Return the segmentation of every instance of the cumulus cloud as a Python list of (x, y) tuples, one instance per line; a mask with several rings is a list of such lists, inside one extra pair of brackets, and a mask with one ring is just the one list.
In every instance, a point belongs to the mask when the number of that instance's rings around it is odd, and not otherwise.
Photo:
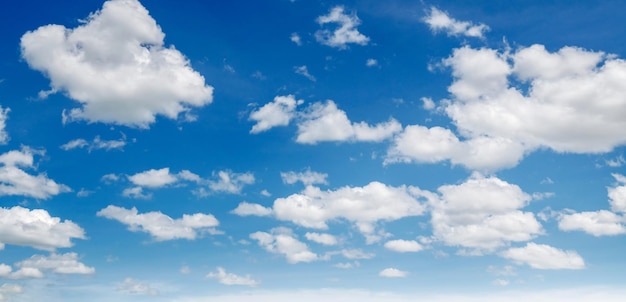
[(418, 252), (422, 250), (423, 250), (423, 246), (416, 241), (412, 240), (392, 240), (385, 243), (384, 247), (390, 250), (403, 253), (408, 252)]
[(306, 232), (305, 236), (308, 240), (321, 244), (325, 245), (330, 246), (338, 244), (338, 240), (337, 239), (334, 235), (322, 233), (310, 232)]
[(163, 168), (158, 170), (152, 169), (132, 175), (133, 176), (128, 176), (128, 180), (132, 182), (135, 185), (145, 187), (153, 188), (157, 188), (165, 186), (173, 183), (177, 181), (177, 176), (170, 174), (169, 168)]
[(217, 279), (221, 284), (228, 285), (238, 285), (249, 286), (253, 287), (257, 286), (261, 283), (253, 279), (250, 275), (242, 276), (237, 275), (232, 273), (228, 273), (225, 269), (221, 267), (217, 267), (217, 272), (211, 272), (205, 277)]
[(91, 274), (95, 273), (95, 268), (86, 266), (86, 265), (79, 261), (78, 255), (74, 253), (57, 254), (53, 253), (49, 256), (35, 255), (25, 260), (16, 263), (16, 266), (25, 269), (29, 269), (37, 271), (48, 271), (59, 274)]
[(239, 194), (242, 190), (245, 185), (254, 184), (255, 178), (253, 174), (249, 172), (243, 173), (236, 173), (231, 171), (225, 170), (227, 171), (218, 171), (217, 176), (218, 180), (216, 181), (209, 180), (208, 185), (210, 189), (216, 192), (222, 192), (234, 194)]
[(70, 239), (76, 238), (79, 239), (85, 239), (84, 230), (76, 224), (68, 220), (61, 221), (59, 217), (51, 217), (47, 211), (42, 209), (31, 210), (18, 206), (11, 208), (0, 208), (0, 249), (6, 244), (25, 246), (29, 246), (41, 250), (53, 251), (57, 248), (62, 248), (74, 246)]
[(512, 242), (519, 242), (528, 241), (543, 233), (543, 229), (532, 212), (524, 212), (519, 210), (527, 205), (533, 198), (521, 190), (518, 186), (504, 181), (496, 177), (485, 177), (479, 174), (475, 174), (463, 183), (458, 185), (446, 185), (439, 187), (440, 198), (430, 198), (431, 216), (434, 237), (448, 245), (470, 249), (470, 253), (477, 254), (485, 252), (491, 252)]
[(318, 255), (310, 251), (307, 245), (297, 239), (289, 229), (281, 228), (274, 228), (270, 233), (264, 232), (257, 232), (250, 234), (250, 238), (257, 241), (257, 244), (269, 252), (284, 255), (288, 263), (294, 264), (301, 262), (310, 262), (319, 260)]
[(60, 146), (60, 148), (67, 151), (74, 149), (81, 149), (86, 148), (90, 152), (93, 150), (107, 150), (105, 151), (114, 150), (123, 150), (124, 146), (126, 146), (126, 139), (125, 135), (122, 135), (122, 138), (118, 140), (101, 140), (100, 136), (96, 136), (91, 142), (81, 138), (72, 140), (67, 143)]
[(301, 120), (298, 124), (298, 134), (296, 140), (298, 143), (309, 144), (314, 144), (325, 141), (360, 141), (379, 142), (389, 138), (394, 134), (402, 130), (402, 126), (395, 119), (391, 119), (387, 122), (378, 124), (371, 126), (365, 122), (355, 123), (351, 122), (344, 111), (339, 109), (331, 99), (323, 103), (313, 103), (302, 115)]
[(126, 278), (123, 282), (118, 285), (117, 290), (121, 292), (132, 294), (142, 294), (151, 296), (155, 296), (159, 294), (158, 290), (150, 285), (146, 283), (130, 278)]
[(407, 276), (408, 276), (409, 273), (405, 271), (402, 271), (398, 269), (394, 268), (386, 268), (379, 272), (379, 276), (383, 277), (392, 278), (403, 278)]
[(0, 278), (9, 279), (26, 279), (43, 278), (44, 274), (38, 269), (34, 268), (22, 268), (14, 272), (11, 266), (4, 264), (0, 264)]
[(40, 199), (47, 199), (58, 194), (71, 191), (71, 189), (65, 185), (56, 183), (55, 181), (47, 177), (46, 173), (42, 173), (35, 176), (26, 172), (25, 169), (35, 169), (34, 160), (34, 154), (38, 152), (24, 147), (21, 151), (13, 150), (0, 155), (0, 184), (0, 196), (6, 195), (15, 196), (22, 196)]
[(431, 7), (429, 13), (422, 19), (430, 28), (434, 32), (444, 32), (450, 36), (463, 36), (479, 38), (484, 38), (484, 33), (489, 30), (488, 26), (482, 23), (476, 25), (470, 22), (464, 21), (459, 21), (451, 17), (445, 12), (440, 10), (435, 7)]
[(404, 186), (396, 187), (388, 186), (379, 182), (373, 182), (363, 187), (345, 187), (335, 190), (323, 191), (317, 187), (309, 186), (299, 194), (294, 194), (284, 198), (279, 198), (274, 201), (273, 208), (274, 214), (277, 219), (291, 222), (304, 227), (318, 229), (328, 229), (328, 222), (344, 219), (352, 223), (366, 238), (369, 243), (375, 242), (384, 237), (381, 232), (377, 232), (377, 223), (384, 221), (393, 221), (406, 217), (422, 215), (425, 207), (418, 199), (427, 194), (417, 188)]
[(84, 120), (90, 123), (99, 122), (146, 128), (155, 121), (157, 115), (173, 119), (195, 107), (200, 107), (211, 103), (213, 88), (205, 84), (204, 77), (192, 69), (187, 58), (172, 46), (164, 46), (164, 33), (146, 9), (137, 0), (112, 0), (105, 2), (101, 10), (91, 14), (81, 25), (75, 28), (66, 28), (61, 25), (47, 25), (26, 33), (21, 38), (21, 55), (31, 68), (44, 73), (50, 80), (51, 91), (42, 93), (64, 92), (72, 99), (80, 103), (80, 107), (64, 112), (65, 121)]
[(256, 134), (270, 129), (277, 126), (284, 126), (288, 125), (295, 115), (296, 106), (302, 104), (304, 100), (296, 100), (293, 95), (288, 95), (286, 96), (276, 96), (273, 101), (256, 110), (251, 113), (249, 119), (255, 121), (256, 123), (249, 132), (255, 134)]
[(160, 212), (150, 212), (139, 214), (137, 208), (127, 209), (111, 205), (97, 212), (97, 216), (115, 220), (128, 226), (128, 229), (133, 232), (143, 232), (148, 233), (157, 241), (164, 241), (178, 239), (182, 239), (195, 240), (200, 232), (209, 232), (219, 225), (218, 221), (213, 215), (200, 213), (189, 215), (184, 213), (182, 218), (174, 219)]
[(303, 172), (296, 172), (292, 171), (286, 172), (281, 172), (280, 175), (283, 183), (289, 184), (293, 184), (297, 182), (301, 182), (306, 186), (317, 184), (328, 184), (327, 180), (328, 174), (311, 171), (310, 168)]
[(608, 193), (610, 205), (612, 210), (616, 212), (626, 213), (626, 177), (620, 174), (616, 173), (612, 175), (620, 185), (608, 188)]
[(10, 139), (9, 135), (6, 131), (6, 122), (8, 118), (8, 113), (10, 112), (10, 108), (4, 108), (0, 105), (0, 145), (6, 145)]
[(323, 27), (327, 24), (337, 24), (337, 27), (333, 30), (325, 29), (321, 29), (316, 32), (315, 35), (316, 40), (321, 44), (340, 49), (346, 49), (349, 44), (367, 45), (370, 39), (370, 38), (359, 32), (357, 28), (361, 22), (355, 13), (347, 14), (343, 6), (335, 6), (330, 10), (329, 14), (318, 17), (316, 21), (319, 25)]
[(502, 257), (512, 260), (518, 263), (526, 264), (535, 269), (585, 269), (585, 264), (583, 258), (574, 251), (565, 251), (546, 245), (529, 242), (525, 247), (519, 248), (511, 248), (501, 253)]
[(454, 123), (461, 139), (450, 130), (438, 127), (428, 128), (418, 125), (407, 126), (402, 134), (397, 137), (388, 154), (387, 162), (438, 162), (448, 160), (455, 164), (461, 164), (471, 169), (492, 170), (515, 166), (525, 155), (539, 148), (547, 148), (557, 152), (582, 153), (606, 153), (626, 143), (626, 134), (622, 130), (626, 125), (623, 117), (626, 112), (626, 88), (618, 84), (626, 68), (626, 62), (614, 56), (573, 47), (565, 47), (555, 52), (548, 52), (543, 45), (533, 45), (513, 51), (500, 51), (488, 48), (476, 49), (466, 46), (457, 49), (442, 63), (452, 69), (454, 81), (448, 88), (452, 98), (443, 102), (440, 108)]
[(19, 285), (6, 283), (7, 284), (2, 284), (0, 287), (0, 301), (4, 301), (10, 299), (10, 297), (18, 294), (22, 294), (24, 291), (23, 287)]
[(238, 205), (235, 209), (230, 212), (240, 216), (268, 216), (273, 213), (271, 208), (266, 208), (261, 205), (257, 204), (248, 203), (244, 201)]

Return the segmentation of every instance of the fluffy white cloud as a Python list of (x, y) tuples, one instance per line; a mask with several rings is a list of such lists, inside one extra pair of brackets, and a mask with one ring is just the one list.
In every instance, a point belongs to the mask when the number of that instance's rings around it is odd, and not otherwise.
[(223, 267), (217, 267), (217, 272), (210, 272), (206, 277), (210, 278), (214, 278), (218, 280), (220, 284), (229, 285), (239, 285), (250, 286), (254, 287), (259, 285), (261, 283), (251, 278), (253, 277), (249, 276), (251, 275), (241, 276), (231, 273), (227, 273)]
[(626, 213), (626, 177), (620, 174), (612, 174), (613, 176), (620, 185), (608, 188), (608, 195), (610, 204), (613, 211), (617, 212)]
[(337, 245), (338, 241), (336, 237), (330, 234), (311, 232), (306, 232), (305, 237), (309, 240), (320, 244), (332, 246), (333, 245)]
[(257, 122), (250, 131), (250, 133), (256, 134), (270, 129), (277, 126), (284, 126), (288, 125), (295, 115), (295, 111), (296, 107), (304, 102), (303, 100), (296, 100), (293, 95), (289, 95), (285, 96), (276, 96), (273, 102), (268, 103), (251, 113), (249, 119)]
[(198, 233), (211, 231), (215, 227), (219, 225), (218, 221), (213, 215), (198, 213), (190, 215), (184, 214), (182, 218), (174, 219), (160, 212), (150, 212), (139, 214), (137, 208), (127, 209), (111, 205), (97, 212), (97, 216), (115, 220), (127, 225), (129, 230), (135, 232), (144, 232), (148, 233), (157, 241), (163, 241), (177, 239), (184, 239), (193, 240), (197, 238)]
[(346, 14), (343, 6), (336, 6), (330, 10), (329, 14), (318, 17), (316, 21), (321, 26), (331, 23), (338, 24), (337, 28), (333, 30), (323, 29), (318, 30), (315, 34), (316, 40), (320, 43), (329, 46), (344, 49), (350, 44), (366, 45), (370, 39), (358, 31), (357, 27), (361, 22), (355, 13), (351, 14)]
[(272, 209), (264, 207), (258, 204), (247, 203), (245, 201), (241, 203), (235, 209), (230, 212), (232, 213), (241, 216), (268, 216), (272, 214)]
[(91, 274), (95, 273), (95, 268), (86, 266), (86, 265), (78, 261), (78, 255), (74, 253), (57, 254), (53, 253), (49, 256), (35, 255), (25, 260), (16, 263), (16, 266), (24, 269), (28, 268), (33, 270), (48, 271), (59, 274)]
[(384, 246), (386, 248), (393, 251), (405, 253), (403, 252), (418, 252), (422, 250), (423, 250), (423, 246), (416, 241), (412, 240), (392, 240), (385, 243)]
[(469, 179), (460, 185), (445, 185), (438, 188), (441, 198), (430, 198), (431, 214), (431, 220), (434, 236), (448, 245), (472, 249), (473, 253), (491, 252), (511, 242), (529, 241), (543, 232), (542, 226), (536, 219), (533, 213), (519, 211), (531, 201), (532, 197), (524, 192), (517, 186), (494, 177), (485, 178), (479, 174), (475, 174)]
[(133, 198), (138, 199), (151, 199), (152, 197), (152, 193), (144, 193), (143, 188), (141, 187), (130, 187), (132, 188), (127, 188), (123, 190), (122, 195), (125, 197)]
[(310, 251), (307, 245), (295, 238), (290, 229), (276, 228), (271, 230), (271, 233), (263, 232), (257, 232), (250, 234), (249, 238), (256, 240), (261, 247), (272, 253), (281, 254), (285, 256), (288, 263), (294, 264), (300, 262), (311, 262), (319, 259), (318, 255)]
[(452, 18), (445, 12), (431, 6), (429, 13), (422, 19), (428, 25), (433, 32), (446, 32), (447, 35), (452, 36), (457, 36), (461, 35), (469, 37), (483, 38), (485, 32), (489, 30), (488, 26), (484, 24), (480, 24), (476, 25), (466, 21), (459, 21)]
[(376, 224), (381, 221), (392, 221), (406, 217), (422, 215), (425, 207), (417, 200), (426, 193), (414, 187), (391, 187), (379, 182), (373, 182), (363, 187), (344, 187), (334, 191), (323, 191), (316, 187), (308, 186), (303, 192), (275, 200), (273, 207), (275, 217), (280, 220), (290, 221), (301, 226), (318, 229), (327, 229), (329, 221), (344, 219), (354, 224), (370, 243), (381, 239), (381, 234), (376, 232)]
[(296, 172), (292, 171), (286, 172), (281, 172), (280, 175), (282, 179), (283, 183), (289, 184), (293, 184), (299, 181), (303, 183), (306, 186), (317, 184), (328, 184), (327, 180), (328, 174), (311, 171), (312, 170), (308, 169), (303, 172)]
[(40, 270), (36, 268), (28, 267), (22, 268), (14, 272), (12, 267), (5, 264), (0, 264), (0, 278), (13, 279), (24, 279), (43, 278), (44, 274)]
[(45, 173), (39, 174), (35, 176), (27, 173), (24, 169), (35, 169), (33, 155), (36, 151), (24, 147), (22, 151), (13, 150), (0, 155), (0, 184), (0, 196), (7, 195), (13, 195), (29, 197), (40, 199), (47, 199), (58, 194), (71, 191), (71, 189), (65, 185), (57, 183), (48, 177)]
[(175, 119), (180, 113), (189, 111), (191, 107), (201, 107), (211, 102), (213, 88), (205, 84), (205, 78), (192, 69), (188, 60), (173, 46), (164, 46), (164, 33), (145, 8), (137, 0), (111, 0), (105, 2), (101, 10), (92, 14), (79, 26), (73, 29), (58, 25), (46, 25), (23, 35), (21, 39), (22, 56), (31, 68), (43, 72), (50, 80), (51, 90), (42, 95), (62, 91), (80, 103), (82, 107), (71, 109), (63, 118), (67, 120), (85, 120), (89, 122), (103, 122), (145, 128), (155, 121), (157, 115)]
[(324, 103), (314, 103), (304, 112), (302, 112), (302, 119), (298, 124), (298, 135), (296, 139), (297, 142), (307, 144), (314, 144), (324, 141), (363, 141), (378, 142), (389, 138), (394, 134), (402, 130), (402, 126), (395, 119), (391, 119), (387, 122), (371, 126), (364, 122), (356, 123), (351, 122), (344, 111), (337, 108), (337, 106), (331, 99)]
[(15, 284), (2, 284), (0, 287), (0, 301), (5, 301), (11, 297), (12, 296), (23, 293), (24, 290), (22, 286)]
[(98, 135), (90, 142), (82, 138), (69, 141), (69, 142), (59, 147), (66, 151), (78, 148), (81, 149), (86, 147), (89, 153), (93, 150), (104, 150), (108, 151), (117, 149), (118, 150), (122, 150), (126, 144), (126, 138), (124, 134), (121, 139), (117, 140), (102, 140)]
[(142, 294), (151, 296), (155, 296), (159, 294), (158, 290), (146, 283), (138, 281), (134, 279), (130, 278), (126, 278), (117, 288), (118, 291), (133, 294)]
[(394, 268), (386, 268), (379, 272), (379, 276), (383, 277), (392, 278), (402, 278), (408, 276), (409, 273), (405, 271), (402, 271), (398, 269)]
[(11, 208), (0, 208), (0, 245), (9, 244), (25, 246), (29, 246), (38, 249), (52, 251), (58, 248), (69, 247), (73, 246), (71, 238), (85, 239), (84, 230), (70, 220), (61, 221), (59, 217), (51, 217), (47, 211), (40, 209), (31, 210), (18, 206)]
[(581, 269), (585, 268), (585, 264), (583, 258), (574, 251), (565, 251), (546, 245), (529, 242), (525, 247), (519, 248), (511, 248), (501, 253), (501, 256), (519, 263), (524, 263), (536, 269)]
[(173, 183), (177, 181), (177, 177), (169, 172), (169, 168), (163, 168), (158, 170), (152, 169), (139, 173), (133, 175), (128, 177), (129, 181), (138, 186), (153, 188), (157, 188), (165, 186)]
[(10, 112), (10, 108), (4, 108), (0, 105), (0, 145), (4, 145), (7, 144), (10, 138), (7, 132), (6, 131), (6, 121), (8, 118), (8, 113)]
[(560, 217), (558, 225), (559, 229), (565, 231), (582, 231), (597, 236), (605, 236), (626, 234), (626, 218), (609, 211), (603, 210), (593, 212), (585, 212), (569, 214), (565, 214)]
[(216, 192), (224, 192), (234, 194), (239, 194), (245, 185), (254, 184), (255, 178), (253, 174), (249, 172), (243, 173), (235, 173), (231, 171), (220, 171), (217, 173), (218, 181), (208, 181), (209, 188)]

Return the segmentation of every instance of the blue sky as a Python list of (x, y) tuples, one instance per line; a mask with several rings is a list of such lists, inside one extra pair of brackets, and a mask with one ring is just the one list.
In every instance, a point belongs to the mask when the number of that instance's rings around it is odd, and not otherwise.
[(416, 301), (590, 301), (617, 301), (624, 296), (626, 235), (626, 87), (626, 53), (621, 1), (511, 1), (501, 5), (488, 1), (186, 1), (116, 0), (35, 2), (6, 3), (0, 15), (0, 301), (255, 301)]

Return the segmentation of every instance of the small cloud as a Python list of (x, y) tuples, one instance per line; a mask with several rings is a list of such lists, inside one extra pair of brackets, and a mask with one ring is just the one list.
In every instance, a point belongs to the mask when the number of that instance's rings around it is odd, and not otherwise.
[(325, 29), (318, 30), (315, 34), (316, 40), (321, 44), (340, 49), (346, 49), (348, 44), (368, 45), (370, 38), (362, 34), (358, 31), (357, 27), (361, 22), (355, 13), (346, 14), (343, 6), (336, 6), (330, 10), (329, 15), (324, 15), (317, 18), (317, 23), (321, 26), (328, 24), (335, 24), (339, 25), (333, 30)]
[(270, 197), (272, 194), (268, 191), (264, 189), (264, 190), (261, 191), (260, 194), (266, 197)]
[(387, 268), (379, 272), (379, 276), (389, 278), (402, 278), (407, 277), (409, 273), (408, 272), (399, 270), (395, 268)]
[(497, 279), (492, 282), (493, 285), (502, 286), (506, 286), (510, 283), (509, 282), (508, 280), (501, 279)]
[(540, 184), (554, 184), (554, 181), (549, 177), (547, 177), (541, 181)]
[(252, 279), (250, 275), (242, 276), (237, 275), (232, 273), (228, 273), (225, 269), (221, 267), (217, 267), (217, 271), (209, 273), (206, 277), (211, 278), (217, 279), (221, 284), (228, 285), (238, 285), (249, 286), (253, 287), (257, 286), (261, 283), (253, 279)]
[(459, 36), (459, 35), (478, 38), (484, 38), (484, 33), (489, 30), (488, 26), (482, 23), (477, 25), (466, 21), (459, 21), (450, 17), (447, 13), (432, 6), (423, 21), (428, 24), (431, 30), (435, 33), (443, 31), (449, 36)]
[(367, 67), (371, 67), (378, 66), (378, 61), (376, 59), (370, 58), (366, 60), (366, 65)]
[(301, 65), (303, 66), (298, 66), (294, 67), (294, 70), (296, 74), (299, 74), (314, 82), (316, 81), (316, 78), (312, 75), (310, 74), (306, 65)]
[(76, 196), (81, 198), (90, 196), (91, 195), (96, 192), (94, 191), (87, 190), (83, 188), (82, 188), (77, 192)]
[(436, 106), (434, 101), (430, 98), (426, 97), (424, 97), (420, 99), (423, 103), (422, 107), (426, 110), (430, 110), (428, 111), (435, 109)]
[(254, 78), (261, 80), (266, 80), (267, 78), (264, 74), (259, 71), (255, 71), (251, 76)]
[(191, 270), (189, 266), (185, 265), (183, 266), (179, 269), (179, 272), (182, 274), (190, 274), (191, 272)]
[(131, 278), (126, 278), (117, 288), (118, 291), (133, 294), (142, 294), (151, 296), (155, 296), (159, 294), (158, 290), (154, 288), (149, 284), (140, 282)]
[(292, 42), (299, 46), (303, 45), (302, 44), (301, 37), (295, 32), (291, 34), (290, 39)]

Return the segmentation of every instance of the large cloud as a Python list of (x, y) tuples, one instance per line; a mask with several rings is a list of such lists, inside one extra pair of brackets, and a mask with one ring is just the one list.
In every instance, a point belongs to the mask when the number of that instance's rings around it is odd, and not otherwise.
[(66, 220), (64, 221), (57, 217), (51, 217), (47, 211), (40, 209), (31, 210), (17, 206), (9, 209), (4, 208), (0, 208), (0, 247), (9, 244), (25, 246), (29, 246), (38, 249), (52, 251), (57, 248), (72, 247), (71, 238), (85, 239), (84, 230), (71, 221)]
[(174, 219), (160, 212), (150, 212), (139, 214), (137, 208), (127, 209), (110, 205), (96, 213), (97, 215), (106, 218), (116, 220), (128, 226), (129, 230), (135, 232), (139, 231), (148, 233), (157, 241), (164, 241), (178, 239), (184, 239), (193, 240), (197, 238), (199, 232), (212, 232), (214, 227), (218, 226), (219, 222), (213, 215), (198, 213), (190, 215), (184, 214), (182, 218)]
[(471, 169), (492, 170), (514, 166), (527, 153), (540, 148), (548, 148), (558, 152), (583, 153), (599, 153), (608, 152), (626, 143), (626, 122), (623, 118), (626, 113), (626, 88), (621, 84), (626, 72), (626, 62), (613, 56), (573, 47), (565, 47), (555, 52), (549, 52), (542, 44), (524, 47), (512, 52), (485, 48), (475, 49), (467, 46), (456, 49), (443, 63), (452, 69), (454, 81), (448, 88), (452, 98), (441, 103), (439, 108), (451, 118), (463, 140), (447, 129), (427, 128), (418, 125), (406, 127), (404, 132), (397, 137), (388, 155), (388, 162), (406, 161), (435, 162), (446, 160), (467, 166)]
[(43, 72), (50, 80), (51, 91), (42, 94), (60, 91), (82, 104), (80, 108), (73, 108), (63, 115), (66, 119), (110, 123), (145, 128), (155, 121), (158, 114), (175, 120), (181, 112), (187, 112), (192, 107), (201, 107), (211, 102), (213, 88), (205, 84), (204, 77), (192, 69), (188, 60), (172, 46), (164, 46), (164, 33), (145, 8), (137, 0), (111, 0), (106, 2), (101, 10), (90, 15), (82, 25), (72, 29), (59, 25), (46, 25), (23, 35), (21, 39), (22, 56), (31, 68)]
[(23, 168), (33, 169), (35, 167), (34, 162), (34, 151), (25, 147), (22, 151), (13, 150), (0, 155), (0, 183), (0, 196), (5, 195), (12, 195), (30, 197), (38, 199), (47, 199), (58, 194), (71, 191), (67, 185), (59, 184), (47, 177), (45, 173), (39, 174), (35, 176), (27, 173)]

